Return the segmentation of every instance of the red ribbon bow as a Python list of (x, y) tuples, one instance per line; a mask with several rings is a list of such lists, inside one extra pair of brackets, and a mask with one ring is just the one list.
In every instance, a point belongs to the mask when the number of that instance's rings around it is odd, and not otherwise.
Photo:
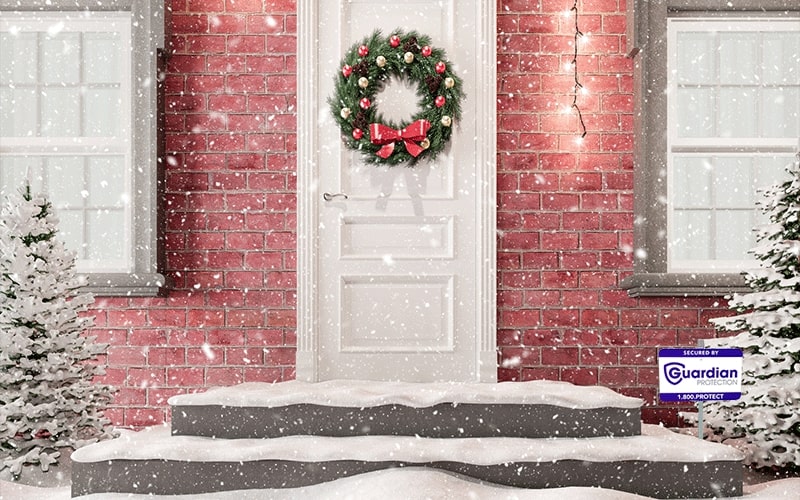
[(370, 124), (370, 135), (372, 144), (383, 145), (381, 149), (376, 152), (376, 155), (384, 159), (388, 158), (393, 152), (396, 141), (403, 140), (406, 149), (413, 157), (417, 157), (425, 149), (417, 143), (424, 140), (431, 125), (429, 121), (420, 119), (399, 130), (377, 123)]

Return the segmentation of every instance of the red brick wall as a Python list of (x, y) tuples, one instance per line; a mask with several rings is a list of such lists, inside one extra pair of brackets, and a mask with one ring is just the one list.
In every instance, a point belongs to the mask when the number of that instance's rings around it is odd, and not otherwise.
[[(137, 426), (158, 423), (166, 419), (166, 398), (179, 393), (238, 382), (287, 380), (294, 377), (296, 282), (296, 2), (291, 0), (167, 0), (172, 6), (172, 53), (166, 78), (166, 272), (175, 286), (164, 299), (98, 298), (95, 334), (110, 344), (106, 381), (121, 388), (109, 416), (116, 424)], [(562, 14), (572, 6), (571, 0), (498, 1), (498, 296), (500, 380), (556, 379), (582, 384), (604, 384), (647, 401), (646, 420), (674, 422), (674, 409), (655, 407), (657, 374), (654, 366), (657, 346), (693, 345), (697, 338), (713, 335), (706, 322), (720, 308), (713, 299), (631, 299), (617, 285), (632, 270), (632, 60), (624, 58), (625, 0), (582, 0), (579, 28), (590, 37), (580, 45), (579, 75), (589, 94), (578, 99), (589, 133), (581, 145), (575, 140), (580, 130), (576, 114), (560, 112), (572, 103), (573, 74), (563, 66), (572, 60), (574, 20)]]

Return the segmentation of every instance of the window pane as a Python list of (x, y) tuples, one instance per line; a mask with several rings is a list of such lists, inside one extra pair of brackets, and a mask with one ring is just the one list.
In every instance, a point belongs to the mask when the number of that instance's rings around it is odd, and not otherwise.
[(38, 74), (37, 67), (37, 33), (0, 33), (0, 84), (32, 85), (36, 83)]
[(716, 38), (713, 33), (703, 32), (681, 32), (677, 41), (677, 49), (678, 53), (687, 55), (678, 59), (678, 84), (711, 84), (716, 82)]
[(714, 112), (714, 95), (712, 89), (688, 88), (679, 88), (677, 98), (677, 132), (679, 137), (692, 138), (712, 137), (715, 133), (714, 125), (716, 120)]
[(128, 205), (128, 197), (125, 182), (126, 173), (124, 157), (118, 156), (116, 157), (91, 157), (89, 163), (88, 202), (90, 206), (107, 208), (114, 207), (122, 207)]
[(761, 100), (761, 120), (763, 124), (762, 137), (800, 137), (800, 87), (787, 88), (767, 89), (763, 90)]
[(756, 105), (758, 94), (751, 88), (724, 88), (720, 90), (719, 105), (719, 120), (718, 124), (719, 136), (728, 138), (735, 137), (757, 137), (758, 116)]
[(710, 20), (676, 24), (676, 54), (669, 72), (675, 94), (674, 131), (679, 138), (792, 138), (800, 135), (800, 32), (769, 28), (770, 24), (733, 20), (723, 23)]
[(69, 137), (81, 135), (81, 101), (80, 90), (73, 88), (49, 88), (42, 94), (41, 123), (41, 135), (55, 137)]
[(711, 212), (707, 210), (676, 210), (673, 215), (673, 236), (671, 240), (670, 250), (674, 260), (706, 260), (711, 258)]
[(84, 101), (85, 124), (84, 136), (119, 136), (120, 134), (121, 98), (119, 89), (92, 89), (86, 93)]
[(41, 81), (46, 84), (76, 84), (80, 83), (81, 54), (80, 33), (65, 33), (61, 32), (52, 37), (41, 34), (42, 39), (40, 43), (40, 61)]
[(712, 207), (711, 188), (711, 178), (712, 166), (709, 158), (701, 157), (676, 157), (674, 161), (673, 176), (674, 203), (677, 208)]
[(18, 191), (25, 185), (26, 179), (30, 179), (30, 183), (33, 190), (37, 191), (41, 191), (41, 158), (30, 156), (0, 156), (0, 192), (6, 194), (10, 194)]
[[(755, 223), (753, 210), (719, 210), (716, 214), (716, 238), (717, 246), (714, 258), (724, 260), (744, 260), (748, 258), (748, 252), (754, 245), (754, 233)], [(736, 233), (736, 237), (731, 237), (732, 233)]]
[(11, 137), (32, 137), (38, 135), (36, 118), (37, 100), (36, 91), (33, 89), (19, 88), (0, 88), (0, 109), (2, 112), (2, 119), (0, 119), (0, 136)]
[(113, 261), (117, 262), (127, 257), (125, 232), (131, 224), (126, 224), (130, 206), (126, 182), (125, 157), (121, 155), (113, 156), (0, 156), (0, 183), (5, 190), (23, 187), (26, 177), (30, 178), (33, 190), (46, 192), (59, 219), (59, 231), (68, 249), (77, 252), (78, 258), (84, 260), (94, 260), (103, 264)]
[(789, 155), (777, 155), (775, 156), (764, 156), (756, 158), (756, 167), (753, 184), (757, 189), (761, 189), (776, 185), (787, 179), (788, 175), (785, 168), (794, 161), (796, 157)]
[(121, 260), (125, 258), (124, 245), (125, 223), (124, 212), (120, 210), (95, 210), (87, 216), (88, 234), (87, 240), (88, 250), (87, 258), (98, 261), (109, 260)]
[(763, 69), (762, 81), (766, 84), (789, 85), (800, 85), (800, 34), (786, 31), (780, 31), (773, 33), (764, 33), (762, 47)]
[(46, 159), (45, 178), (53, 205), (58, 208), (83, 208), (85, 187), (84, 157), (56, 157)]
[(716, 162), (716, 167), (714, 171), (715, 206), (723, 208), (749, 208), (754, 207), (752, 173), (752, 160), (747, 157), (717, 157)]
[(86, 33), (84, 37), (84, 49), (83, 81), (89, 83), (118, 83), (121, 73), (119, 66), (122, 59), (115, 56), (121, 49), (120, 33)]
[(86, 246), (84, 243), (84, 215), (83, 210), (70, 210), (62, 208), (55, 208), (55, 212), (59, 219), (59, 225), (58, 227), (60, 239), (65, 243), (66, 248), (71, 251), (75, 251), (78, 259), (86, 259)]
[(720, 83), (737, 85), (758, 83), (758, 73), (756, 69), (758, 65), (757, 53), (759, 45), (759, 33), (737, 33), (721, 33), (719, 41), (720, 67)]

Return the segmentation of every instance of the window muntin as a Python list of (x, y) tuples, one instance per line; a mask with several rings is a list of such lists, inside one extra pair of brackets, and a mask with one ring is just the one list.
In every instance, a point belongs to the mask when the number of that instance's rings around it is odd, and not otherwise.
[(668, 20), (668, 77), (667, 176), (667, 272), (737, 273), (749, 265), (747, 253), (754, 243), (753, 227), (760, 222), (760, 212), (755, 206), (757, 189), (775, 184), (785, 175), (783, 167), (792, 161), (800, 132), (800, 70), (797, 59), (800, 52), (800, 23), (795, 19), (700, 19), (674, 18)]
[(132, 161), (131, 12), (80, 12), (64, 13), (4, 13), (0, 20), (0, 104), (4, 117), (0, 124), (0, 185), (7, 189), (18, 188), (27, 177), (35, 189), (47, 192), (60, 219), (60, 233), (69, 248), (78, 253), (77, 267), (80, 272), (103, 272), (130, 273), (134, 268), (132, 247), (133, 237), (131, 170)]

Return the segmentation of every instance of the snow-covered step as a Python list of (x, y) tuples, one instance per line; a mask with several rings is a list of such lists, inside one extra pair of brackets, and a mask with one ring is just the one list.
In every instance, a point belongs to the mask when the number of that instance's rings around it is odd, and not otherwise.
[(376, 435), (416, 436), (438, 438), (485, 437), (588, 437), (637, 435), (640, 430), (640, 399), (623, 396), (603, 387), (582, 387), (563, 382), (539, 381), (491, 384), (467, 383), (419, 383), (336, 380), (316, 383), (293, 381), (274, 384), (252, 383), (210, 390), (204, 393), (175, 396), (169, 400), (172, 410), (172, 430), (174, 435), (192, 435), (232, 439), (245, 438), (270, 438), (293, 435), (345, 436)]
[(81, 448), (73, 454), (72, 489), (73, 496), (104, 492), (147, 493), (162, 495), (190, 494), (241, 489), (300, 487), (387, 468), (422, 466), (455, 473), (502, 485), (526, 488), (548, 488), (574, 486), (593, 486), (629, 492), (655, 498), (702, 498), (740, 496), (742, 491), (742, 454), (729, 447), (674, 433), (660, 427), (646, 425), (639, 436), (553, 439), (491, 438), (436, 439), (407, 436), (360, 436), (348, 437), (292, 436), (270, 439), (246, 439), (230, 440), (191, 436), (171, 436), (168, 428), (160, 427), (138, 432), (128, 432), (116, 439)]

